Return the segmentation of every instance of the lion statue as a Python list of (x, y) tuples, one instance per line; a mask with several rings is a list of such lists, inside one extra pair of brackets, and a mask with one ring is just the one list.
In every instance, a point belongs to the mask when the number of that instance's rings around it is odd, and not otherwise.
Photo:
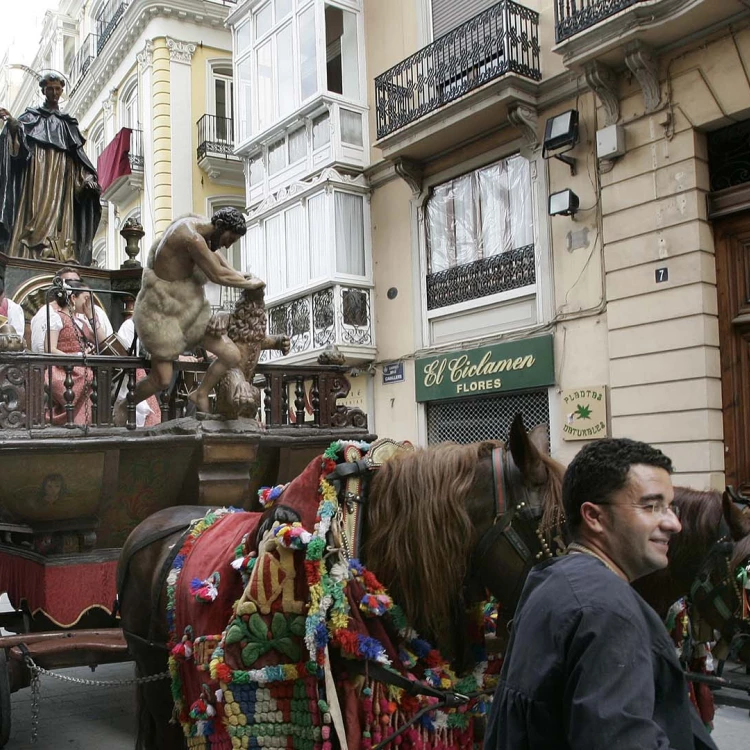
[(280, 350), (285, 356), (290, 351), (290, 338), (285, 335), (266, 335), (267, 318), (264, 301), (264, 288), (253, 290), (243, 290), (232, 313), (218, 313), (213, 315), (207, 326), (207, 334), (215, 336), (227, 335), (239, 349), (241, 354), (241, 362), (239, 366), (228, 371), (222, 378), (217, 387), (216, 413), (228, 419), (245, 418), (256, 418), (261, 405), (261, 392), (253, 383), (253, 378), (262, 349)]

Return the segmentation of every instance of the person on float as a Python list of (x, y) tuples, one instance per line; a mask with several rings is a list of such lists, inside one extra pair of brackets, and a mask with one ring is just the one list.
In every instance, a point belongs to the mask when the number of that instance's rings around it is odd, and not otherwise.
[(682, 528), (673, 502), (672, 461), (660, 451), (644, 443), (623, 439), (604, 439), (586, 445), (573, 460), (565, 473), (562, 492), (566, 519), (573, 538), (566, 555), (548, 560), (533, 568), (526, 581), (512, 625), (511, 636), (492, 707), (484, 750), (540, 750), (544, 748), (600, 750), (623, 748), (645, 750), (717, 750), (689, 699), (688, 688), (673, 645), (662, 620), (629, 583), (667, 565), (669, 539)]
[(4, 279), (0, 276), (0, 324), (2, 324), (2, 318), (5, 318), (10, 325), (14, 328), (17, 333), (23, 337), (25, 334), (25, 317), (22, 307), (6, 296)]
[[(42, 353), (46, 352), (47, 312), (48, 306), (51, 313), (59, 310), (53, 297), (47, 305), (42, 305), (32, 318), (30, 323), (31, 335), (31, 349), (33, 353)], [(112, 334), (113, 328), (105, 310), (98, 305), (94, 305), (96, 320), (105, 338)], [(65, 283), (72, 281), (82, 282), (81, 277), (77, 269), (71, 266), (64, 266), (55, 273), (55, 278), (59, 278)]]

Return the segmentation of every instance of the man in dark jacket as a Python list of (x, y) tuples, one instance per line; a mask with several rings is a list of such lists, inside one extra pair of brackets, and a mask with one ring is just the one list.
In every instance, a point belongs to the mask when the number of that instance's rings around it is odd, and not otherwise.
[(681, 528), (674, 506), (670, 459), (649, 445), (625, 439), (608, 439), (589, 444), (572, 460), (563, 480), (563, 503), (574, 540), (567, 555), (550, 560), (534, 568), (527, 579), (513, 625), (510, 643), (492, 709), (484, 750), (532, 750), (572, 748), (590, 750), (691, 750), (716, 747), (689, 701), (687, 685), (666, 629), (657, 615), (629, 584), (637, 578), (667, 566), (668, 539)]

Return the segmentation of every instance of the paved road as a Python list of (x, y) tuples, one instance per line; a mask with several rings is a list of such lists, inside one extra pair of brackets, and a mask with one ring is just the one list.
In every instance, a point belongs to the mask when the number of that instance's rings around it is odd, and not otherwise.
[[(35, 746), (29, 742), (31, 695), (29, 690), (20, 691), (13, 696), (13, 727), (10, 741), (4, 750), (120, 750), (133, 750), (135, 742), (133, 687), (103, 688), (79, 687), (42, 677), (42, 696), (39, 737)], [(721, 750), (747, 750), (750, 721), (746, 710), (732, 707), (718, 707), (714, 737)], [(129, 679), (133, 671), (131, 664), (117, 664), (99, 667), (93, 676), (88, 668), (64, 670), (65, 674), (84, 678), (107, 679)]]

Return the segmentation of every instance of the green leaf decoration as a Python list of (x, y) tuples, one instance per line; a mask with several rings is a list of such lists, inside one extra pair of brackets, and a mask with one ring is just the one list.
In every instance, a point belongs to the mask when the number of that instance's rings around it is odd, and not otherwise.
[(288, 626), (286, 617), (281, 612), (276, 612), (273, 616), (271, 626), (271, 631), (274, 639), (282, 638), (288, 636)]
[(225, 645), (231, 645), (241, 641), (250, 635), (242, 622), (237, 620), (229, 627), (225, 640)]
[(290, 624), (290, 630), (293, 635), (300, 637), (304, 637), (305, 633), (305, 617), (301, 616), (293, 617)]
[(268, 629), (266, 624), (258, 613), (254, 613), (250, 618), (248, 624), (250, 633), (254, 639), (264, 641), (268, 639)]
[(288, 657), (292, 661), (297, 663), (300, 659), (300, 650), (299, 643), (287, 637), (281, 638), (272, 642), (274, 648)]
[(255, 642), (249, 644), (243, 648), (241, 655), (243, 664), (248, 667), (252, 666), (260, 657), (260, 656), (270, 649), (263, 644)]

